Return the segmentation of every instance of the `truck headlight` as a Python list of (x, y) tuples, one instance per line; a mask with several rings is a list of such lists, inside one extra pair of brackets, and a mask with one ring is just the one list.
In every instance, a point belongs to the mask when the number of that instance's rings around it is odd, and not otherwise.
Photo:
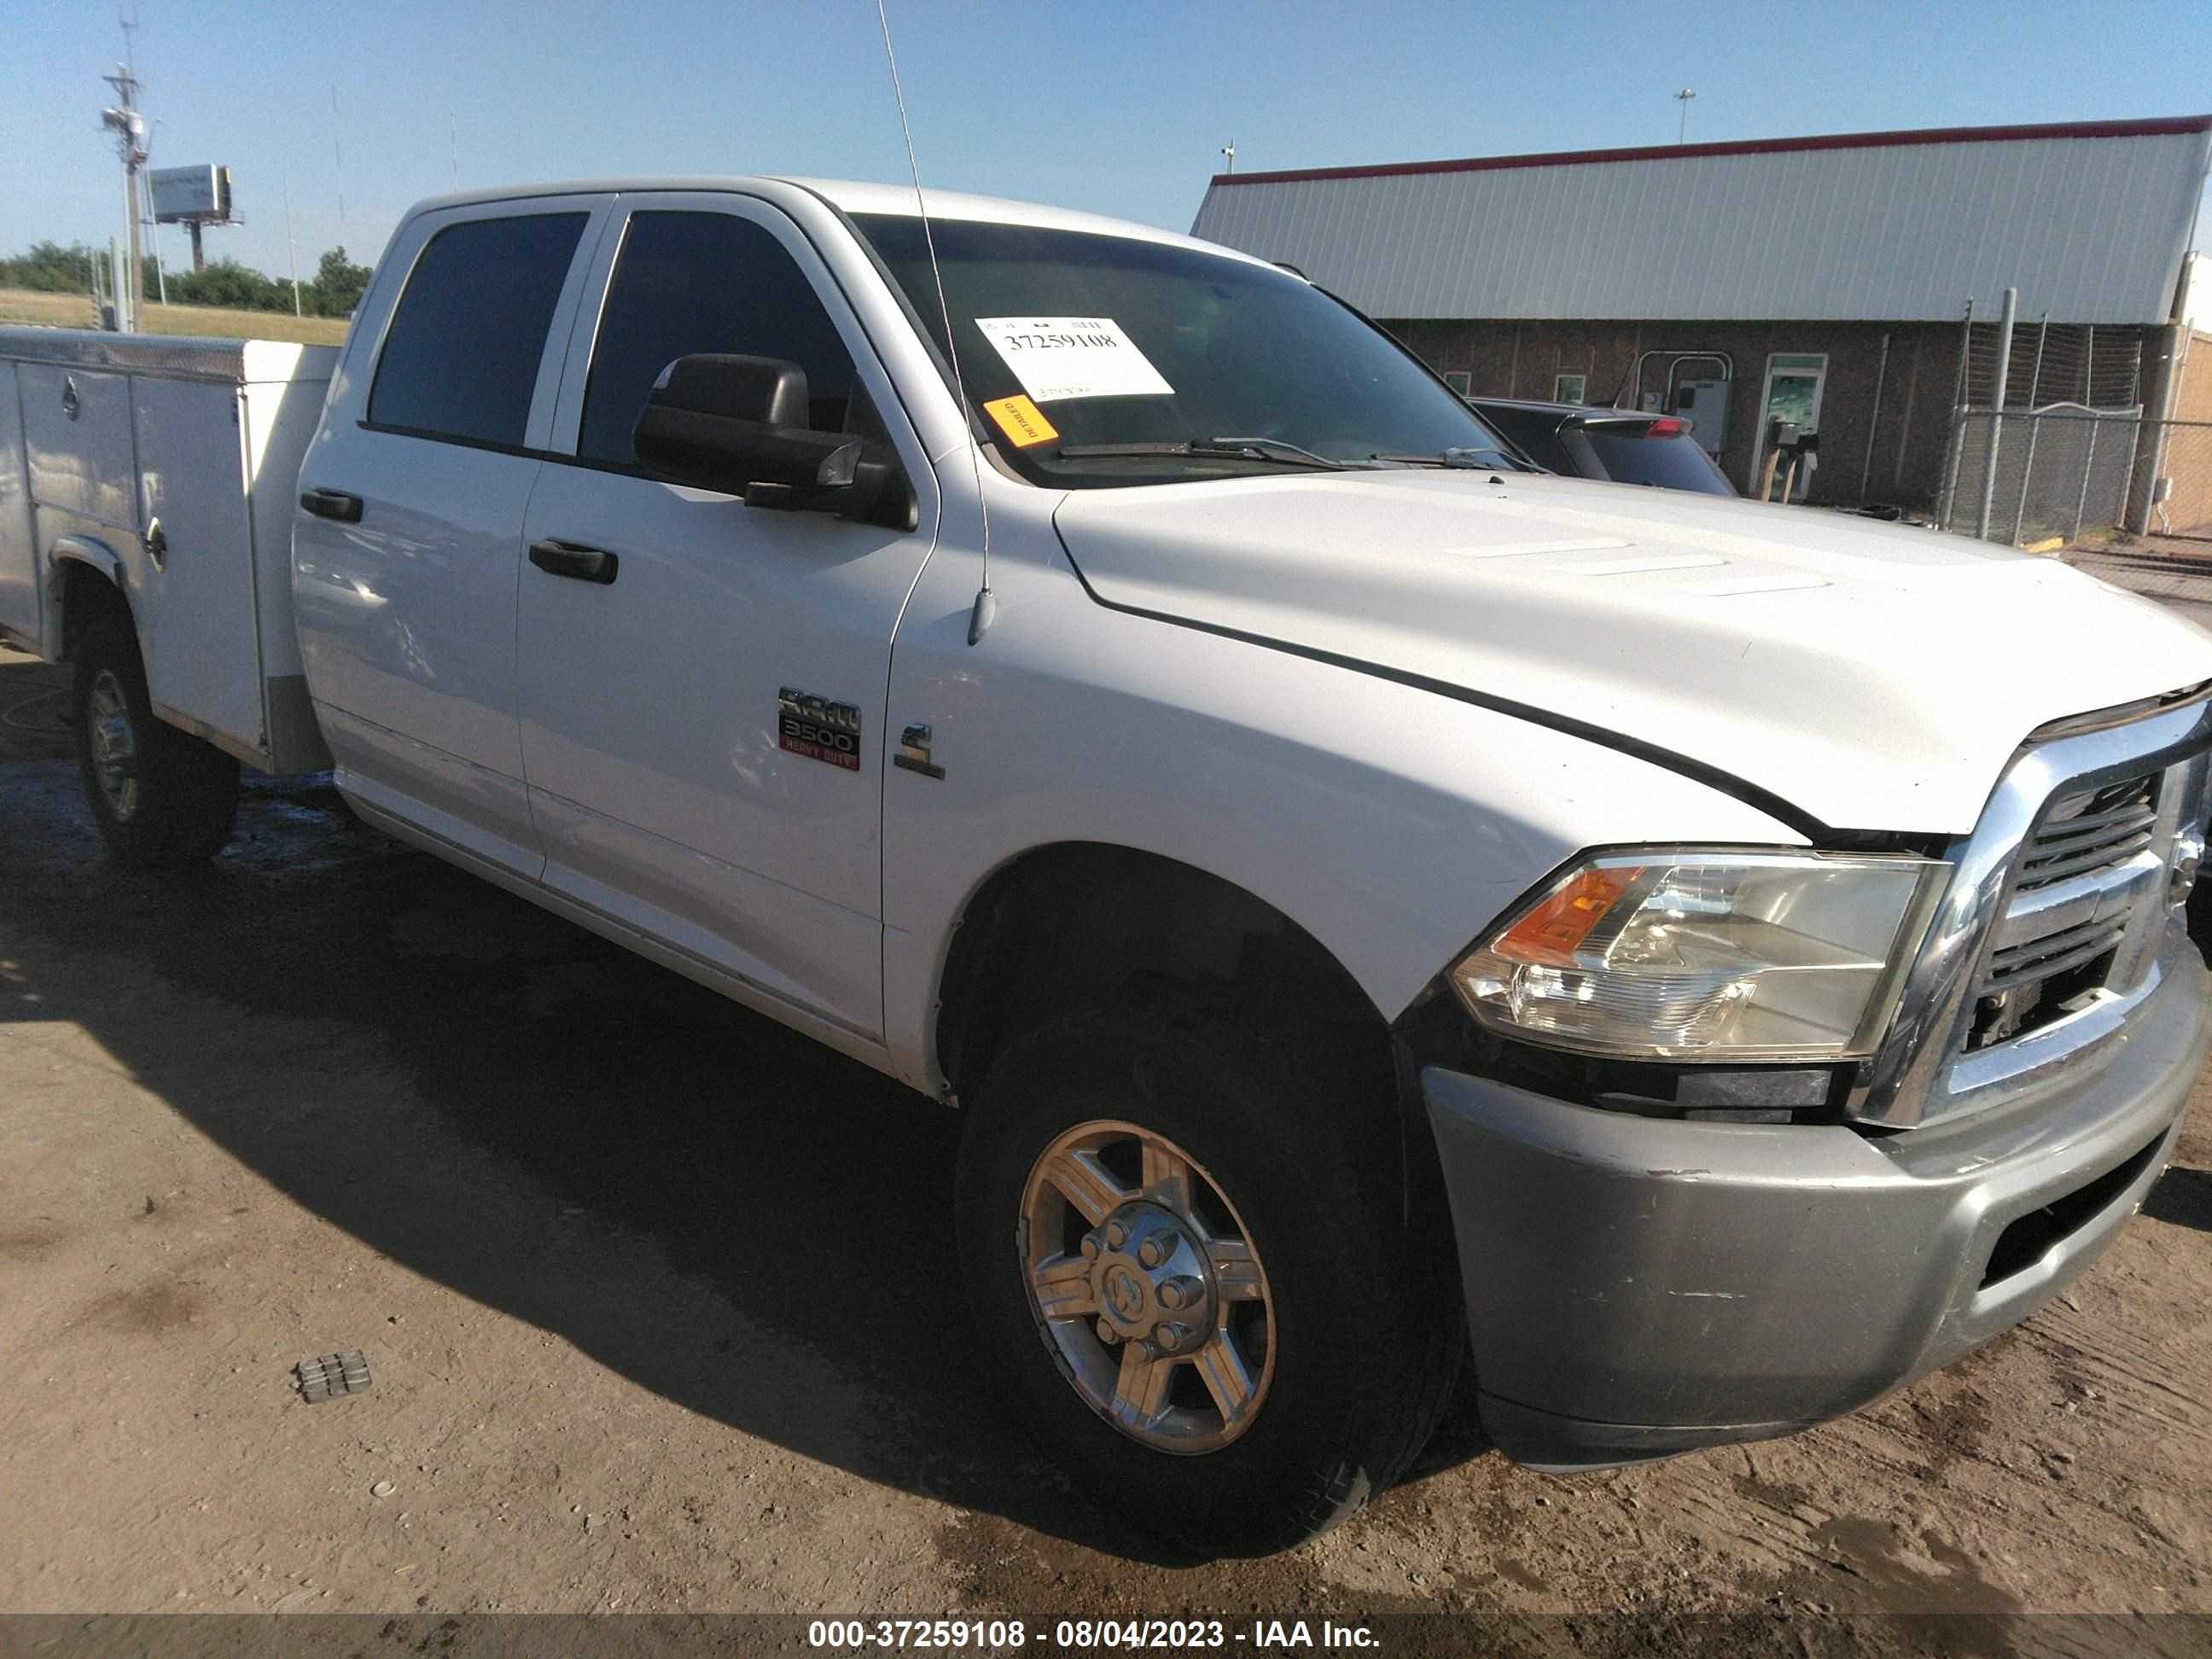
[(1832, 1060), (1870, 1054), (1894, 1000), (1894, 989), (1948, 866), (1912, 857), (1662, 848), (1592, 856), (1571, 867), (1452, 968), (1449, 976), (1462, 1000), (1485, 1025), (1539, 1043), (1598, 1055), (1663, 1060)]

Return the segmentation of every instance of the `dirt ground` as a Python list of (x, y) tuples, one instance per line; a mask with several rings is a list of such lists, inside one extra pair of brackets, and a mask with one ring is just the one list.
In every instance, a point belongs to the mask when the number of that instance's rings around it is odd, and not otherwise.
[[(957, 1125), (923, 1099), (479, 882), (347, 824), (328, 791), (252, 788), (233, 847), (206, 872), (158, 880), (123, 875), (100, 860), (60, 728), (58, 676), (0, 649), (0, 1611), (713, 1610), (892, 1613), (1639, 1613), (1646, 1631), (1700, 1613), (1981, 1614), (1942, 1627), (1960, 1651), (2006, 1651), (2037, 1610), (2212, 1611), (2212, 1125), (2203, 1104), (2146, 1211), (2071, 1295), (1971, 1358), (1850, 1419), (1790, 1440), (1570, 1480), (1518, 1471), (1455, 1424), (1419, 1475), (1323, 1540), (1272, 1559), (1165, 1561), (1115, 1528), (1031, 1446), (969, 1352), (945, 1214)], [(295, 1361), (346, 1347), (364, 1351), (375, 1373), (368, 1392), (311, 1407), (293, 1389)], [(2148, 1641), (2184, 1652), (2206, 1627), (2151, 1622)]]
[(2212, 540), (2178, 538), (2137, 538), (2125, 546), (2067, 550), (2060, 556), (2068, 562), (2104, 580), (2160, 601), (2202, 626), (2212, 628)]

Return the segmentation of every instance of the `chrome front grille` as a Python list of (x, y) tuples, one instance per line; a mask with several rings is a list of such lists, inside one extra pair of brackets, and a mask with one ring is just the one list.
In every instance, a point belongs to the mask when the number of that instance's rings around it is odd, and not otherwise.
[(2051, 803), (2023, 853), (2015, 891), (2032, 891), (2069, 878), (2091, 875), (2117, 867), (2151, 844), (2157, 817), (2160, 775), (2153, 773), (2102, 787), (2063, 796)]
[(2115, 949), (2128, 929), (2126, 917), (2089, 921), (1993, 951), (1982, 982), (1986, 993), (2012, 992), (2069, 972)]
[(2064, 1017), (2114, 983), (2124, 961), (2134, 962), (2124, 948), (2158, 908), (2166, 886), (2166, 848), (2160, 845), (2162, 772), (2153, 771), (2092, 788), (2059, 793), (2046, 805), (2019, 852), (2009, 900), (1995, 929), (1978, 978), (1972, 1014), (1960, 1046), (1970, 1054), (2009, 1042)]
[(1861, 1122), (1894, 1128), (1933, 1123), (1995, 1105), (2097, 1063), (2161, 983), (2160, 954), (2180, 925), (2175, 902), (2195, 871), (2212, 789), (2212, 702), (2199, 686), (2170, 699), (2039, 730), (2005, 770), (1977, 828), (1946, 853), (1954, 873), (1902, 983), (1884, 1040), (1853, 1084), (1848, 1111)]

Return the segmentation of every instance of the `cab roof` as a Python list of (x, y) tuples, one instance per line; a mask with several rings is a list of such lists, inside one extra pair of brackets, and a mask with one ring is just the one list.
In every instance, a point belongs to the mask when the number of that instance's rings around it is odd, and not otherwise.
[[(844, 213), (917, 217), (916, 193), (911, 185), (779, 174), (668, 174), (556, 180), (473, 190), (426, 198), (410, 208), (409, 218), (423, 212), (539, 197), (681, 191), (755, 193), (763, 185), (797, 188), (821, 199)], [(991, 222), (1115, 236), (1194, 249), (1251, 264), (1267, 264), (1241, 252), (1150, 225), (1043, 204), (930, 188), (921, 194), (930, 216), (938, 221)]]

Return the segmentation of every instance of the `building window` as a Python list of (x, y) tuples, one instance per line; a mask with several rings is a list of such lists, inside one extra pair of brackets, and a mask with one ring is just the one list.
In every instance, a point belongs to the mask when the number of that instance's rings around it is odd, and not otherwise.
[(1443, 379), (1453, 392), (1463, 397), (1471, 393), (1471, 373), (1468, 371), (1447, 371), (1443, 375)]
[(1557, 374), (1554, 380), (1553, 402), (1579, 404), (1585, 403), (1586, 376), (1583, 374)]

